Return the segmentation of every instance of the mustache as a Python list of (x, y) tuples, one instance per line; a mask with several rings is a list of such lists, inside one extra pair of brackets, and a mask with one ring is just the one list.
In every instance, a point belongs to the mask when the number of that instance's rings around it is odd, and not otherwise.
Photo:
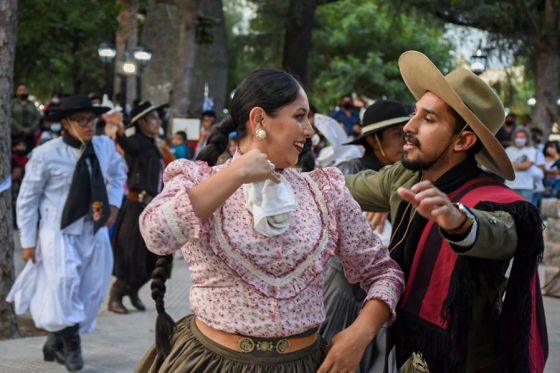
[(404, 141), (407, 142), (408, 142), (419, 148), (420, 148), (420, 144), (419, 140), (411, 135), (412, 134), (405, 133), (404, 136)]

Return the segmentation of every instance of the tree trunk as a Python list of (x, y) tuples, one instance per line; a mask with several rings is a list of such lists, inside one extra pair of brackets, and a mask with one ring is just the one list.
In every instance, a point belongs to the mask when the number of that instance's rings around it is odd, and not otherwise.
[(284, 69), (298, 78), (305, 88), (307, 85), (307, 69), (309, 53), (311, 48), (312, 32), (315, 11), (318, 4), (317, 0), (290, 0), (288, 13), (286, 18), (286, 22), (282, 65)]
[[(138, 0), (117, 0), (117, 3), (122, 9), (118, 16), (118, 29), (116, 35), (116, 47), (117, 53), (115, 63), (115, 69), (116, 73), (122, 72), (122, 66), (125, 60), (126, 52), (130, 52), (128, 56), (129, 60), (133, 58), (132, 53), (133, 49), (137, 47), (137, 26)], [(114, 91), (123, 94), (123, 87), (126, 93), (126, 103), (130, 105), (136, 97), (136, 77), (130, 76), (125, 78), (127, 83), (125, 88), (122, 83), (123, 77), (116, 74), (114, 84)]]
[[(5, 0), (0, 3), (0, 185), (11, 176), (11, 141), (10, 137), (11, 103), (16, 40), (17, 34), (17, 0)], [(14, 281), (13, 241), (12, 230), (13, 225), (12, 212), (12, 199), (10, 187), (9, 189), (0, 192), (0, 339), (13, 337), (18, 335), (17, 324), (13, 306), (5, 301), (7, 295)]]
[(206, 0), (201, 7), (200, 13), (205, 16), (214, 18), (219, 20), (219, 24), (213, 26), (210, 30), (213, 36), (213, 43), (209, 44), (197, 45), (197, 49), (195, 65), (193, 72), (193, 80), (191, 88), (190, 97), (191, 102), (187, 111), (188, 115), (192, 117), (199, 117), (202, 111), (202, 105), (204, 101), (204, 92), (205, 82), (208, 86), (208, 96), (213, 99), (214, 105), (213, 110), (219, 115), (224, 107), (227, 94), (228, 72), (228, 48), (226, 27), (222, 0)]
[(532, 126), (542, 129), (546, 139), (557, 116), (557, 102), (558, 98), (560, 77), (559, 73), (560, 67), (560, 12), (554, 5), (555, 0), (546, 0), (542, 31), (534, 45), (537, 52), (537, 68), (535, 93), (536, 103), (532, 117)]
[(152, 59), (145, 69), (141, 79), (143, 100), (149, 100), (155, 103), (164, 103), (169, 101), (171, 91), (173, 82), (173, 73), (177, 55), (179, 27), (179, 14), (176, 3), (166, 0), (157, 0), (151, 2), (148, 8), (146, 19), (142, 31), (141, 43), (152, 51)]
[(177, 0), (180, 22), (177, 53), (174, 65), (175, 67), (173, 81), (173, 87), (171, 101), (171, 111), (172, 117), (187, 117), (190, 104), (190, 91), (193, 79), (193, 69), (196, 58), (197, 50), (197, 46), (195, 43), (195, 29), (197, 20), (198, 4), (198, 0)]

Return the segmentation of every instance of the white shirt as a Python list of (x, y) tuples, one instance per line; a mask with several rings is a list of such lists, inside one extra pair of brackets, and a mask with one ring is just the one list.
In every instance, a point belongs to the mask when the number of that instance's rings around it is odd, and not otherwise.
[[(509, 146), (511, 147), (506, 148), (506, 152), (509, 158), (512, 163), (521, 163), (527, 160), (532, 161), (534, 166), (536, 159), (537, 151), (535, 148), (526, 146), (522, 148), (518, 148), (514, 146)], [(533, 177), (530, 168), (526, 170), (515, 170), (515, 179), (512, 181), (506, 180), (506, 186), (512, 189), (529, 190), (533, 190)]]
[[(80, 150), (69, 146), (59, 137), (33, 149), (32, 155), (26, 166), (26, 171), (17, 200), (17, 223), (20, 230), (21, 244), (24, 248), (37, 246), (37, 226), (60, 230), (62, 213), (69, 191), (76, 164), (80, 154)], [(96, 155), (103, 175), (107, 185), (107, 191), (109, 204), (120, 208), (124, 193), (124, 185), (126, 181), (126, 165), (123, 159), (116, 151), (114, 143), (107, 136), (95, 136), (92, 140)], [(84, 223), (83, 217), (65, 228), (61, 233), (77, 235), (82, 234)]]

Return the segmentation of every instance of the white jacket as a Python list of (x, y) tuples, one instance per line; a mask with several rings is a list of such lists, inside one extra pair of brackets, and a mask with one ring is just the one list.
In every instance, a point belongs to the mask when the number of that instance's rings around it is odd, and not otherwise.
[[(21, 244), (23, 248), (35, 247), (37, 242), (37, 228), (49, 228), (55, 230), (60, 230), (62, 213), (69, 191), (76, 163), (80, 154), (80, 150), (69, 146), (60, 137), (33, 149), (32, 156), (26, 166), (26, 172), (19, 193), (17, 201), (17, 222), (21, 237)], [(109, 205), (120, 207), (124, 193), (124, 185), (126, 181), (126, 164), (122, 158), (116, 151), (114, 143), (107, 136), (95, 136), (92, 141), (107, 187)], [(75, 235), (82, 234), (84, 223), (83, 217), (66, 228), (61, 233)]]

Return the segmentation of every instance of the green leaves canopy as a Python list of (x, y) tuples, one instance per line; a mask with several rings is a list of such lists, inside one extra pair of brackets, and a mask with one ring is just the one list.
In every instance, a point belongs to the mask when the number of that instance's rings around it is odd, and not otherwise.
[(412, 101), (399, 73), (397, 62), (399, 55), (403, 52), (411, 49), (418, 50), (428, 55), (433, 62), (445, 72), (451, 68), (450, 45), (443, 38), (444, 29), (442, 22), (413, 11), (407, 14), (393, 11), (382, 5), (381, 1), (340, 0), (331, 4), (319, 7), (316, 16), (317, 27), (314, 31), (313, 39), (314, 43), (310, 66), (313, 85), (310, 96), (312, 101), (322, 110), (338, 102), (341, 95), (350, 92), (355, 92), (360, 96), (376, 99), (384, 97)]
[(101, 42), (115, 39), (117, 8), (114, 0), (83, 1), (77, 0), (19, 0), (19, 20), (14, 82), (26, 84), (30, 89), (30, 93), (47, 100), (54, 91), (62, 91), (69, 94), (85, 94), (98, 89), (104, 84), (104, 68), (97, 54), (97, 48)]

